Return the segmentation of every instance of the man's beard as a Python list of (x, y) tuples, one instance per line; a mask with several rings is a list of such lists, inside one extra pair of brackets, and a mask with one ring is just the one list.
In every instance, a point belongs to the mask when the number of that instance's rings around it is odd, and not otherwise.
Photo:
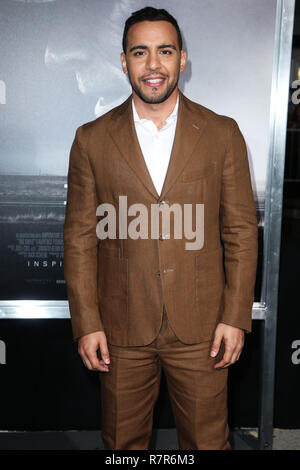
[(148, 104), (158, 104), (163, 102), (167, 100), (177, 86), (179, 79), (179, 72), (178, 74), (175, 83), (169, 85), (166, 90), (164, 94), (161, 96), (155, 96), (149, 97), (144, 94), (133, 82), (130, 75), (130, 71), (128, 69), (128, 78), (132, 88), (142, 101), (143, 101)]

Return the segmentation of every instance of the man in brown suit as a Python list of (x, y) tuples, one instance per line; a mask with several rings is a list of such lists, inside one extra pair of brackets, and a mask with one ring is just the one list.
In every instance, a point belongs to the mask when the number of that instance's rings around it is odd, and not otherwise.
[[(164, 370), (175, 420), (180, 449), (229, 449), (227, 414), (227, 383), (228, 367), (239, 359), (243, 346), (245, 332), (250, 332), (257, 257), (257, 222), (245, 142), (235, 120), (218, 114), (188, 99), (178, 88), (178, 80), (186, 65), (186, 56), (177, 22), (167, 11), (147, 7), (132, 14), (125, 23), (121, 59), (122, 67), (132, 86), (132, 93), (124, 103), (97, 119), (80, 126), (77, 130), (70, 154), (66, 216), (64, 228), (65, 272), (74, 340), (78, 340), (78, 351), (86, 367), (100, 372), (102, 405), (102, 435), (106, 449), (147, 449), (151, 438), (153, 410), (159, 392), (160, 372)], [(158, 207), (161, 214), (165, 208), (204, 205), (204, 215), (201, 219), (203, 235), (202, 245), (187, 249), (188, 238), (185, 233), (179, 238), (175, 233), (183, 224), (173, 210), (173, 223), (166, 229), (164, 224), (148, 236), (131, 237), (124, 233), (124, 212), (119, 201), (126, 195), (126, 208), (138, 204), (148, 212), (140, 225), (151, 227), (151, 206)], [(110, 227), (106, 239), (99, 228), (108, 207), (113, 207), (116, 215), (116, 237)], [(168, 147), (170, 156), (161, 192), (154, 183), (161, 175)], [(157, 163), (145, 125), (159, 139)], [(132, 224), (134, 212), (127, 211)], [(172, 124), (175, 128), (172, 142)]]

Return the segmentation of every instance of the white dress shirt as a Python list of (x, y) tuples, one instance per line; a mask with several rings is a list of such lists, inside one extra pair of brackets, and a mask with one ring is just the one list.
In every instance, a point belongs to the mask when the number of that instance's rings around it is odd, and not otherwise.
[(132, 97), (132, 105), (134, 122), (137, 135), (140, 146), (146, 163), (153, 182), (159, 195), (161, 192), (168, 167), (169, 162), (174, 139), (177, 120), (179, 98), (179, 94), (178, 92), (177, 101), (172, 113), (168, 117), (166, 120), (166, 124), (159, 130), (153, 121), (145, 118), (140, 119), (136, 110), (134, 103), (134, 99)]

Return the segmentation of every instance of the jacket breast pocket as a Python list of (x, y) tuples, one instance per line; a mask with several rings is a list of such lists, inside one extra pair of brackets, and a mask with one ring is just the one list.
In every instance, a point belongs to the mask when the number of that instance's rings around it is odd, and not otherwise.
[(223, 251), (222, 246), (212, 251), (200, 253), (195, 257), (195, 287), (196, 305), (200, 315), (202, 324), (215, 324), (222, 308), (222, 302), (224, 293), (225, 279), (223, 264)]
[(185, 170), (182, 174), (181, 181), (184, 183), (196, 182), (204, 178), (206, 178), (210, 176), (214, 173), (215, 169), (215, 164), (211, 162), (202, 167), (203, 168), (189, 169)]

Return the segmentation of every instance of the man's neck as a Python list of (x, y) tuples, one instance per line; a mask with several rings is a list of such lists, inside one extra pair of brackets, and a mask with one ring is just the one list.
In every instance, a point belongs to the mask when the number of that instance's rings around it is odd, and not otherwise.
[(168, 99), (161, 103), (153, 104), (146, 103), (133, 91), (132, 91), (134, 103), (135, 107), (140, 119), (147, 119), (152, 120), (159, 130), (165, 125), (167, 117), (171, 114), (175, 107), (179, 91), (177, 86), (168, 98)]

